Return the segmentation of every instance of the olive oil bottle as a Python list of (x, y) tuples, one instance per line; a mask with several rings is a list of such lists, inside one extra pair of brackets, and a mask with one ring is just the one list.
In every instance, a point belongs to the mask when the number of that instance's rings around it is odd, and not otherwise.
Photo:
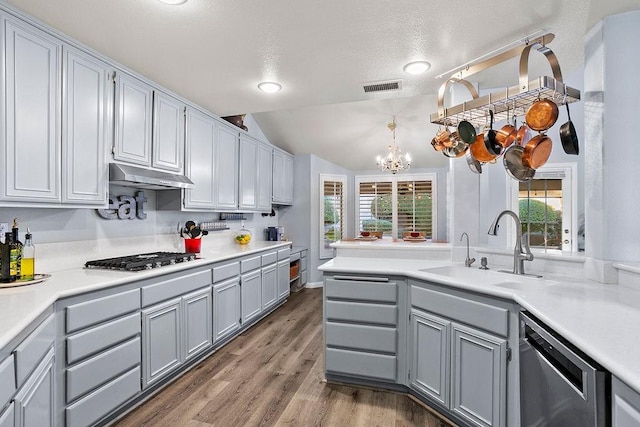
[(25, 243), (22, 249), (21, 272), (21, 280), (33, 280), (35, 275), (35, 247), (32, 241), (32, 235), (28, 227), (27, 232), (25, 236)]

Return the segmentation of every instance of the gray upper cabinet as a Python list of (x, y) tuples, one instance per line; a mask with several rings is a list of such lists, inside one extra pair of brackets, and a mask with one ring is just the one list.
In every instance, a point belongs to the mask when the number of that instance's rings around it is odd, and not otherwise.
[(195, 188), (184, 191), (184, 208), (198, 210), (211, 210), (214, 206), (214, 155), (217, 121), (212, 117), (192, 108), (187, 108), (186, 119), (186, 155), (185, 170), (186, 174), (195, 184)]
[(216, 131), (213, 176), (214, 174), (214, 208), (221, 210), (236, 210), (238, 207), (238, 173), (239, 149), (238, 132), (229, 125), (215, 121)]
[(0, 14), (0, 19), (3, 65), (0, 69), (0, 113), (1, 127), (0, 146), (2, 169), (0, 176), (0, 201), (34, 203), (59, 203), (61, 199), (60, 182), (60, 132), (62, 43), (50, 35), (16, 19)]
[(293, 204), (293, 168), (294, 164), (292, 155), (274, 147), (273, 156), (273, 196), (272, 194), (273, 203), (283, 205), (289, 205)]
[(106, 153), (107, 142), (112, 138), (112, 108), (112, 95), (110, 79), (113, 71), (107, 64), (73, 48), (64, 46), (63, 70), (65, 83), (63, 96), (62, 127), (62, 202), (72, 204), (103, 204), (107, 201), (108, 183)]
[(273, 179), (272, 174), (272, 157), (273, 149), (271, 145), (263, 142), (260, 142), (258, 146), (258, 173), (257, 206), (257, 210), (261, 212), (270, 212), (272, 205), (272, 183)]
[(259, 141), (245, 135), (240, 135), (240, 166), (239, 171), (240, 183), (240, 198), (239, 209), (255, 210), (257, 207), (258, 199), (257, 195), (258, 191), (258, 157)]
[(156, 90), (154, 94), (153, 112), (152, 167), (177, 172), (183, 172), (184, 157), (185, 111), (185, 105), (181, 102), (163, 92)]
[(152, 154), (152, 122), (153, 88), (139, 79), (119, 71), (116, 75), (115, 108), (115, 138), (113, 152), (114, 160), (146, 166), (151, 166)]

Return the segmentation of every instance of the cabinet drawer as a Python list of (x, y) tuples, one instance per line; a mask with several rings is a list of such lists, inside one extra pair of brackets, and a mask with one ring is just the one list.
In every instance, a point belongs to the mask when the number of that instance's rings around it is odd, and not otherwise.
[(67, 369), (66, 374), (67, 402), (71, 402), (82, 395), (92, 390), (122, 373), (140, 364), (141, 358), (141, 352), (140, 337), (136, 338), (95, 356), (77, 365)]
[(37, 327), (35, 331), (30, 334), (15, 350), (15, 357), (17, 385), (20, 386), (31, 372), (33, 371), (54, 343), (56, 330), (55, 329), (55, 314), (52, 314)]
[(325, 295), (327, 298), (360, 300), (365, 301), (391, 302), (395, 303), (397, 300), (397, 284), (393, 282), (389, 283), (383, 282), (372, 282), (352, 280), (338, 280), (329, 278), (325, 282)]
[(396, 357), (392, 356), (329, 348), (330, 349), (326, 349), (325, 360), (325, 368), (328, 373), (332, 373), (343, 374), (351, 376), (359, 376), (392, 381), (396, 381)]
[(469, 324), (506, 337), (508, 334), (508, 310), (483, 303), (466, 299), (413, 285), (411, 288), (411, 302), (412, 306), (421, 309)]
[(138, 288), (130, 291), (123, 292), (113, 295), (69, 306), (66, 309), (66, 332), (70, 333), (85, 327), (97, 324), (102, 322), (140, 309), (140, 292)]
[(140, 334), (141, 329), (140, 312), (130, 315), (90, 329), (71, 336), (66, 339), (67, 363), (69, 364), (109, 347), (135, 335)]
[(363, 325), (332, 323), (334, 322), (326, 322), (325, 327), (325, 342), (327, 346), (343, 347), (371, 351), (390, 353), (396, 353), (397, 349), (397, 330), (393, 328)]
[(230, 278), (236, 276), (240, 275), (240, 262), (235, 262), (227, 264), (218, 266), (214, 266), (213, 271), (213, 282), (216, 283)]
[(244, 273), (257, 269), (261, 267), (261, 257), (259, 254), (258, 256), (252, 257), (241, 261), (241, 273)]
[(394, 305), (363, 303), (346, 301), (340, 301), (328, 300), (325, 307), (326, 319), (330, 321), (337, 320), (381, 324), (396, 326), (397, 322), (397, 307)]
[(290, 247), (286, 247), (288, 248), (280, 249), (279, 249), (277, 253), (277, 257), (278, 261), (282, 260), (287, 259), (290, 257), (290, 253), (291, 251)]
[(93, 392), (66, 408), (66, 419), (68, 427), (84, 427), (92, 424), (140, 392), (140, 367), (138, 366)]
[(212, 277), (210, 269), (189, 274), (178, 276), (168, 280), (164, 280), (152, 285), (146, 286), (142, 288), (142, 306), (146, 307), (198, 289), (212, 284)]
[(268, 253), (261, 256), (261, 266), (265, 266), (276, 263), (278, 260), (278, 253), (276, 252), (270, 252), (272, 253)]
[(5, 404), (10, 401), (16, 390), (15, 371), (14, 356), (12, 354), (4, 360), (0, 365), (0, 408), (4, 407)]

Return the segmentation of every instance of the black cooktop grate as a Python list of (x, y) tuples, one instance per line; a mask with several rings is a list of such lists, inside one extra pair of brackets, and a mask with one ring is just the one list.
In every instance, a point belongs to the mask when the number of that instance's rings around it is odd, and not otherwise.
[(195, 254), (189, 253), (157, 252), (140, 254), (89, 261), (85, 263), (85, 268), (91, 268), (110, 269), (130, 271), (140, 271), (193, 260), (196, 258)]

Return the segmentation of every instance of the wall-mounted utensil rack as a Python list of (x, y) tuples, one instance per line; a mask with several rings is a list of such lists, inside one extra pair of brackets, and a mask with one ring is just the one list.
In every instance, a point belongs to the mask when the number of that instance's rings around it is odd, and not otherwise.
[[(555, 55), (546, 45), (555, 38), (554, 34), (548, 33), (477, 64), (468, 66), (464, 69), (456, 72), (442, 84), (438, 96), (438, 111), (430, 116), (431, 123), (443, 125), (454, 125), (463, 120), (467, 120), (477, 127), (488, 125), (490, 109), (494, 112), (494, 121), (510, 120), (512, 116), (524, 115), (533, 102), (542, 98), (548, 98), (560, 105), (580, 101), (580, 91), (564, 84), (559, 64)], [(465, 79), (471, 75), (512, 58), (520, 54), (519, 75), (519, 84), (479, 97), (470, 90), (474, 99), (451, 107), (444, 108), (444, 97), (447, 86), (452, 82), (464, 83), (468, 87), (469, 83)], [(553, 77), (543, 76), (529, 80), (528, 75), (528, 62), (529, 54), (532, 47), (545, 55), (551, 66)]]

